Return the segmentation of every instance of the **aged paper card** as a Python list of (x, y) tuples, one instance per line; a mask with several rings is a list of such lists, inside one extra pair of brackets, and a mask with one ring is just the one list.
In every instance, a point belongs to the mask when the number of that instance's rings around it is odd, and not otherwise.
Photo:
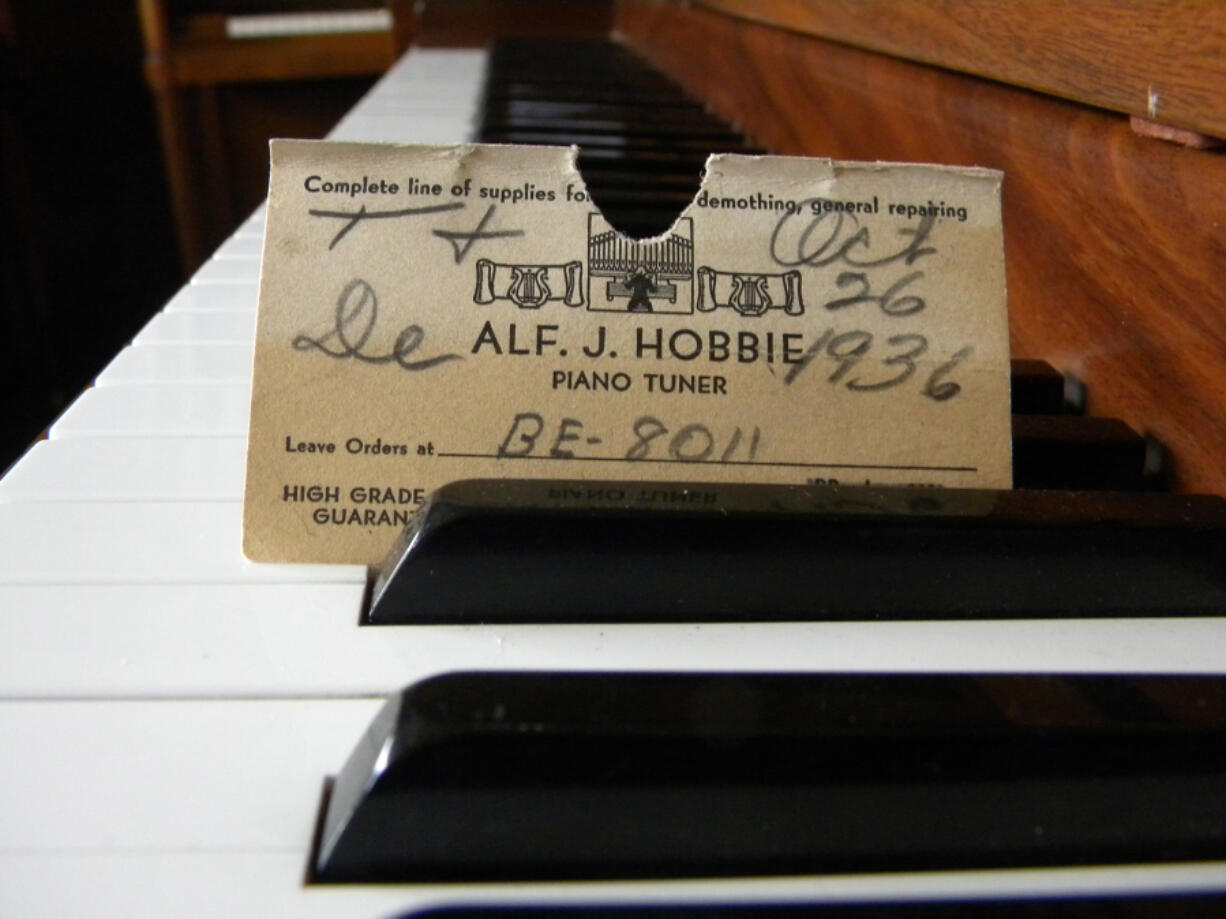
[(275, 141), (261, 284), (244, 514), (244, 550), (252, 560), (377, 563), (428, 491), (451, 480), (479, 477), (637, 479), (792, 483), (823, 482), (1007, 488), (1011, 483), (1008, 340), (998, 171), (949, 167), (844, 163), (802, 158), (720, 156), (710, 159), (702, 190), (665, 235), (641, 242), (621, 236), (590, 203), (570, 149), (484, 146), (419, 147)]

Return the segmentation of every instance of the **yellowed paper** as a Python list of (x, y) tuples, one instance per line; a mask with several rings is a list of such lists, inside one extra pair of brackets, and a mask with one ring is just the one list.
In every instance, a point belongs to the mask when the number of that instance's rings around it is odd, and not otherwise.
[(572, 478), (1002, 487), (1010, 486), (1009, 358), (1000, 205), (1001, 174), (992, 170), (730, 155), (711, 158), (701, 192), (665, 235), (646, 241), (628, 240), (607, 224), (588, 199), (570, 149), (499, 146), (418, 147), (275, 141), (261, 285), (244, 515), (244, 550), (252, 560), (378, 563), (427, 491), (452, 480), (477, 477)]

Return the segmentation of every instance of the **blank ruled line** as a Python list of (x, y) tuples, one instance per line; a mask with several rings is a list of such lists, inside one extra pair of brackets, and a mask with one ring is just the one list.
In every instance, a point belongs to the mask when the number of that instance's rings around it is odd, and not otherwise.
[(487, 459), (523, 461), (574, 462), (610, 462), (636, 464), (671, 464), (729, 466), (830, 469), (851, 469), (899, 471), (964, 472), (974, 473), (979, 471), (977, 466), (900, 465), (771, 461), (744, 461), (694, 460), (670, 458), (628, 459), (623, 457), (559, 456), (529, 456), (488, 453), (440, 452), (436, 456), (448, 458)]

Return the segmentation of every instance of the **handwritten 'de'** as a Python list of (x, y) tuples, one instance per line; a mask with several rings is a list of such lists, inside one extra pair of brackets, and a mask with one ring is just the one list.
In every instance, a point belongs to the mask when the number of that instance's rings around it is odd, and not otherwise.
[(317, 339), (301, 333), (292, 340), (293, 348), (302, 351), (317, 350), (334, 359), (353, 359), (372, 364), (395, 364), (407, 371), (422, 371), (450, 361), (463, 359), (460, 355), (451, 353), (415, 360), (409, 359), (424, 342), (426, 334), (423, 328), (416, 324), (407, 325), (397, 336), (391, 350), (384, 354), (372, 353), (366, 349), (378, 320), (378, 299), (372, 286), (363, 279), (353, 279), (346, 285), (337, 299), (332, 330)]

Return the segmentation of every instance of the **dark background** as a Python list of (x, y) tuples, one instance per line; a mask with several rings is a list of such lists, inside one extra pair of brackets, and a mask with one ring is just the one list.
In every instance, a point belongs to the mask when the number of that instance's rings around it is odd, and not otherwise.
[[(184, 282), (193, 267), (181, 261), (153, 97), (143, 77), (144, 44), (135, 0), (0, 0), (0, 474), (29, 446)], [(221, 84), (210, 99), (223, 130), (216, 146), (188, 139), (192, 155), (206, 157), (205, 175), (224, 175), (220, 192), (208, 187), (208, 212), (199, 223), (208, 252), (218, 245), (266, 195), (268, 137), (322, 137), (373, 83), (373, 77)], [(613, 20), (611, 0), (434, 0), (417, 4), (417, 44), (483, 46), (495, 36), (592, 37), (608, 35)], [(172, 17), (204, 12), (221, 14), (368, 6), (376, 0), (169, 0)], [(200, 96), (187, 101), (189, 110), (199, 112)]]
[[(0, 473), (16, 459), (186, 280), (174, 232), (154, 105), (141, 68), (144, 52), (135, 0), (0, 0), (0, 349)], [(242, 167), (232, 171), (232, 207), (242, 217), (262, 199), (266, 185), (268, 136), (321, 136), (369, 87), (370, 80), (336, 80), (321, 84), (239, 85), (225, 88), (220, 100), (226, 115), (228, 154)], [(220, 243), (226, 233), (217, 232), (210, 243)]]
[(142, 79), (140, 37), (134, 5), (122, 2), (82, 3), (72, 0), (0, 0), (3, 35), (0, 95), (0, 165), (3, 171), (0, 228), (0, 470), (7, 466), (44, 429), (174, 290), (181, 278), (151, 101)]

